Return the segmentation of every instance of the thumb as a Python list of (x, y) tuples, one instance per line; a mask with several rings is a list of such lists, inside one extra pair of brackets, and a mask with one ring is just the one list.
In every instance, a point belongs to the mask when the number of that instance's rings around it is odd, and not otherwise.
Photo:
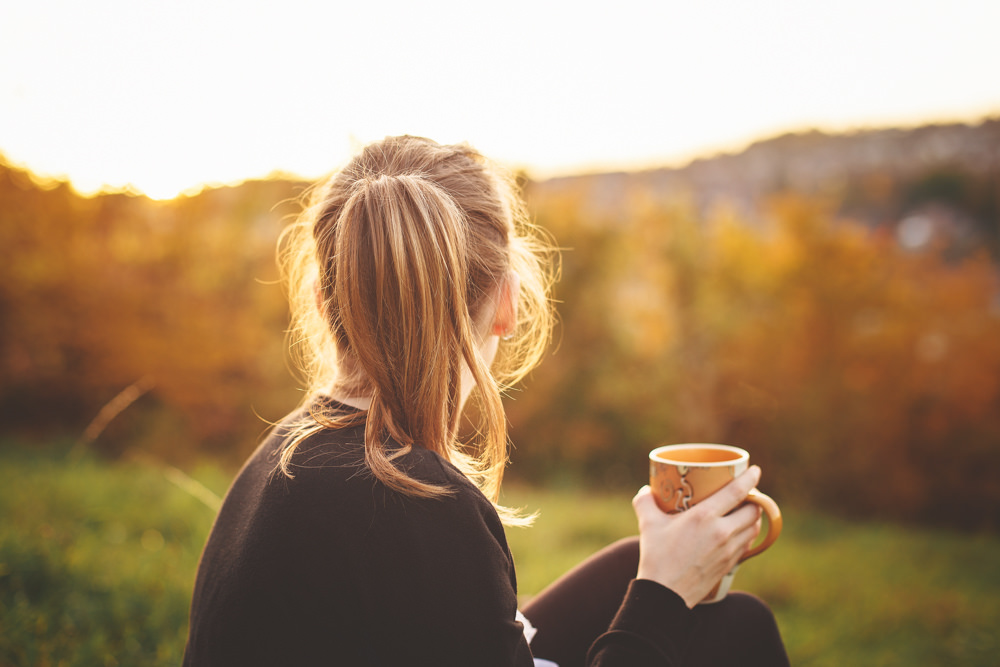
[(651, 513), (661, 513), (655, 501), (651, 487), (645, 484), (637, 493), (632, 500), (632, 506), (637, 516), (641, 518), (646, 516), (650, 516)]

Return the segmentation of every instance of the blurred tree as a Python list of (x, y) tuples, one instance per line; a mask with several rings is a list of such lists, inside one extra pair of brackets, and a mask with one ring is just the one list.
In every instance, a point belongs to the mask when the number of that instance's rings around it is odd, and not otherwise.
[(559, 297), (563, 324), (558, 353), (540, 369), (534, 387), (510, 402), (516, 464), (541, 475), (569, 467), (613, 483), (642, 481), (645, 451), (662, 442), (720, 441), (747, 447), (766, 470), (764, 486), (778, 495), (848, 512), (968, 526), (1000, 526), (1000, 328), (996, 269), (984, 254), (949, 263), (934, 247), (920, 253), (901, 250), (890, 235), (834, 218), (838, 202), (785, 197), (772, 200), (763, 217), (768, 223), (756, 228), (723, 207), (702, 220), (684, 203), (662, 205), (639, 197), (630, 200), (619, 221), (598, 221), (566, 202), (586, 200), (563, 193), (559, 199), (531, 201), (539, 219), (568, 247)]
[[(254, 416), (255, 409), (268, 419), (278, 419), (296, 400), (282, 359), (286, 309), (273, 262), (275, 240), (288, 215), (295, 212), (294, 200), (303, 185), (279, 181), (248, 183), (241, 187), (212, 190), (164, 203), (121, 193), (81, 198), (64, 183), (41, 187), (21, 170), (0, 164), (0, 242), (8, 258), (0, 266), (0, 370), (5, 381), (0, 389), (0, 414), (7, 430), (69, 429), (79, 431), (122, 389), (147, 376), (155, 386), (150, 395), (118, 419), (145, 419), (149, 428), (130, 430), (128, 441), (109, 441), (114, 429), (95, 443), (113, 453), (139, 445), (177, 461), (201, 451), (245, 453), (266, 425)], [(171, 428), (163, 429), (162, 410), (174, 415)]]
[[(764, 489), (775, 496), (851, 513), (958, 525), (1000, 527), (1000, 282), (987, 252), (944, 256), (945, 240), (905, 250), (886, 229), (844, 220), (844, 197), (776, 197), (752, 216), (721, 206), (702, 214), (697, 197), (658, 197), (618, 179), (619, 208), (591, 205), (604, 195), (588, 186), (541, 187), (521, 178), (535, 218), (563, 245), (563, 277), (556, 294), (561, 320), (552, 354), (508, 403), (515, 464), (511, 473), (548, 479), (562, 475), (618, 486), (642, 484), (647, 450), (662, 442), (719, 441), (747, 447), (765, 468)], [(0, 162), (0, 415), (4, 430), (82, 433), (104, 406), (140, 379), (152, 388), (107, 424), (95, 442), (111, 455), (139, 448), (176, 463), (208, 451), (240, 460), (272, 419), (278, 419), (299, 400), (283, 355), (287, 313), (273, 261), (275, 237), (294, 213), (303, 184), (277, 180), (216, 189), (162, 203), (120, 193), (81, 198), (66, 184), (38, 180)], [(917, 188), (889, 173), (856, 197), (875, 197), (887, 212), (908, 192), (995, 202), (978, 181), (932, 180)]]

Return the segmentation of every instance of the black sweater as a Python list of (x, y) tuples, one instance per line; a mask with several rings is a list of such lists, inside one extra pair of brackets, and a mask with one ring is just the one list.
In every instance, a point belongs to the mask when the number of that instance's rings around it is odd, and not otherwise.
[[(389, 491), (363, 465), (364, 427), (316, 433), (300, 444), (293, 457), (293, 480), (274, 470), (286, 434), (280, 426), (249, 458), (230, 488), (201, 557), (193, 597), (184, 666), (233, 665), (419, 665), (490, 666), (533, 665), (530, 650), (516, 619), (516, 575), (502, 526), (492, 505), (462, 473), (435, 454), (417, 447), (397, 461), (419, 480), (451, 486), (457, 493), (445, 499), (414, 499)], [(674, 648), (690, 628), (690, 613), (676, 594), (650, 581), (633, 581), (611, 629), (593, 644), (590, 660), (593, 665), (673, 665)]]

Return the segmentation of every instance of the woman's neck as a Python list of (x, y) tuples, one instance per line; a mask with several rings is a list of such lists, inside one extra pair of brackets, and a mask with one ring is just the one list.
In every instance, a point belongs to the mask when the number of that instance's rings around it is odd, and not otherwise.
[(362, 410), (366, 411), (370, 409), (372, 400), (370, 396), (346, 396), (335, 393), (331, 393), (330, 398), (342, 404)]

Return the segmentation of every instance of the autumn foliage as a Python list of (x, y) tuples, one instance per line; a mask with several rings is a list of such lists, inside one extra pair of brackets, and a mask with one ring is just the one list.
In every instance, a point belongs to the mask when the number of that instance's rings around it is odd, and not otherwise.
[(275, 420), (296, 401), (282, 351), (286, 309), (273, 260), (275, 239), (302, 186), (276, 181), (212, 190), (162, 203), (121, 193), (82, 199), (65, 183), (38, 184), (24, 171), (0, 167), (0, 243), (5, 257), (0, 266), (0, 412), (5, 430), (24, 432), (63, 430), (79, 434), (104, 404), (134, 382), (153, 388), (110, 426), (95, 445), (114, 455), (137, 446), (176, 462), (200, 452), (222, 453), (245, 447), (266, 426), (254, 413)]
[(518, 460), (550, 473), (568, 464), (611, 479), (639, 481), (646, 451), (659, 443), (722, 442), (746, 447), (765, 470), (764, 488), (775, 497), (808, 501), (837, 511), (967, 526), (1000, 525), (1000, 285), (996, 267), (985, 253), (947, 262), (933, 247), (922, 252), (904, 251), (889, 232), (835, 219), (832, 203), (787, 196), (771, 199), (753, 225), (722, 208), (701, 216), (688, 203), (658, 204), (634, 197), (616, 219), (591, 219), (573, 197), (535, 200), (538, 219), (565, 242), (561, 345), (526, 392), (510, 403)]
[[(563, 476), (634, 488), (644, 480), (646, 451), (665, 442), (723, 442), (748, 448), (765, 470), (762, 488), (772, 496), (854, 515), (874, 515), (972, 528), (1000, 527), (1000, 295), (997, 267), (987, 254), (946, 255), (933, 246), (907, 251), (887, 229), (845, 221), (834, 201), (788, 195), (767, 200), (752, 220), (720, 206), (705, 213), (680, 196), (667, 201), (637, 195), (626, 198), (613, 213), (594, 214), (587, 206), (589, 192), (527, 188), (535, 218), (564, 249), (557, 296), (560, 324), (552, 354), (507, 401), (514, 447), (512, 474), (542, 480)], [(269, 420), (278, 419), (300, 399), (286, 365), (284, 334), (288, 316), (274, 266), (274, 242), (305, 186), (275, 179), (162, 202), (121, 194), (82, 198), (64, 184), (40, 184), (24, 171), (0, 166), (0, 416), (5, 432), (81, 434), (101, 408), (128, 386), (144, 381), (150, 390), (109, 424), (93, 445), (115, 456), (135, 449), (177, 463), (206, 452), (239, 460), (252, 448)]]

